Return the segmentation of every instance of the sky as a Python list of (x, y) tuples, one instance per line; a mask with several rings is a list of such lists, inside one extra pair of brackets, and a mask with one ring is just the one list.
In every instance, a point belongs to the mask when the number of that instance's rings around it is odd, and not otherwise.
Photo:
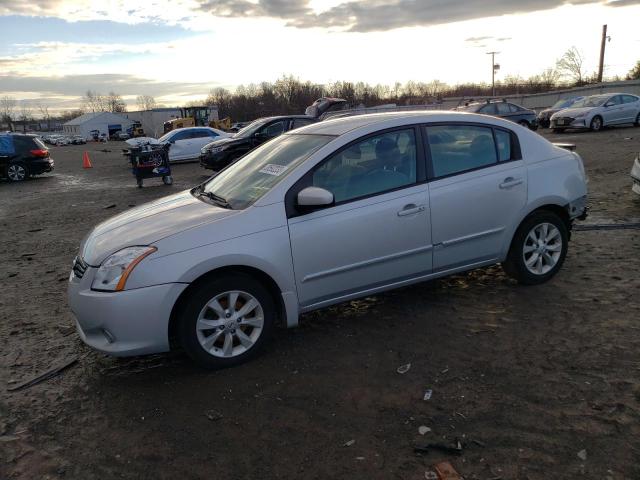
[(573, 45), (584, 55), (586, 70), (590, 73), (597, 69), (602, 25), (606, 22), (610, 36), (605, 63), (605, 76), (625, 75), (640, 58), (640, 0), (151, 0), (140, 2), (116, 0), (31, 0), (27, 2), (0, 0), (0, 97), (8, 95), (32, 107), (44, 103), (55, 111), (77, 108), (86, 90), (120, 93), (132, 110), (137, 95), (153, 95), (158, 103), (171, 106), (205, 98), (214, 86), (233, 90), (237, 85), (273, 81), (284, 74), (321, 84), (340, 80), (387, 84), (411, 80), (429, 82), (436, 79), (449, 84), (491, 81), (491, 61), (487, 51), (499, 51), (495, 62), (502, 65), (497, 78), (535, 75), (550, 67)]

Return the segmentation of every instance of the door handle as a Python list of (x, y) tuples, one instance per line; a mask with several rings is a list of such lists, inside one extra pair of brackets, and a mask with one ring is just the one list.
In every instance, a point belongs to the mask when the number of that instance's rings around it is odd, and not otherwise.
[(396, 213), (399, 217), (410, 215), (421, 212), (425, 210), (425, 206), (423, 205), (408, 204), (403, 207), (403, 209)]
[(508, 177), (506, 178), (505, 178), (503, 182), (499, 184), (499, 188), (502, 189), (508, 189), (521, 184), (524, 182), (521, 178)]

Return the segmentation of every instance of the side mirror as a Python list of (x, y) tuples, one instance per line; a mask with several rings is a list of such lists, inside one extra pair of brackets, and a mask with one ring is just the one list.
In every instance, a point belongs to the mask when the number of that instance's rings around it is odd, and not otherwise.
[(300, 191), (297, 196), (297, 205), (301, 207), (312, 208), (323, 207), (332, 205), (334, 202), (334, 194), (324, 188), (312, 187), (307, 187)]
[(604, 107), (607, 108), (613, 106), (614, 104), (610, 102), (606, 102), (608, 103), (605, 103)]

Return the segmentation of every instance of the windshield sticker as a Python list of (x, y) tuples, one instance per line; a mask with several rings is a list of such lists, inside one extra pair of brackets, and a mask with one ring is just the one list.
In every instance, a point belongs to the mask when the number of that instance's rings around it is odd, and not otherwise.
[(258, 172), (262, 173), (275, 176), (280, 176), (287, 168), (287, 166), (280, 165), (274, 164), (267, 164)]

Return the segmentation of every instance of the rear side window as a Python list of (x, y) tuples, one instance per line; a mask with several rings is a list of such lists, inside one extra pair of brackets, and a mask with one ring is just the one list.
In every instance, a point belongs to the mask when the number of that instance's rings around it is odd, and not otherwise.
[(488, 127), (465, 125), (445, 125), (441, 126), (430, 126), (426, 128), (433, 169), (433, 176), (442, 177), (460, 173), (492, 165), (497, 163), (496, 147), (492, 129)]
[(35, 143), (35, 139), (31, 137), (21, 136), (16, 135), (14, 138), (14, 144), (17, 151), (22, 153), (23, 152), (37, 148), (41, 148)]
[(630, 95), (622, 95), (623, 103), (632, 103), (638, 101), (638, 97), (637, 97)]
[(487, 104), (479, 110), (479, 113), (491, 115), (493, 115), (497, 113), (496, 104)]
[(513, 112), (515, 110), (512, 110), (510, 104), (504, 103), (498, 103), (497, 106), (498, 114), (508, 114)]
[(495, 137), (499, 159), (500, 162), (507, 161), (512, 159), (511, 136), (509, 132), (502, 130), (495, 130)]

